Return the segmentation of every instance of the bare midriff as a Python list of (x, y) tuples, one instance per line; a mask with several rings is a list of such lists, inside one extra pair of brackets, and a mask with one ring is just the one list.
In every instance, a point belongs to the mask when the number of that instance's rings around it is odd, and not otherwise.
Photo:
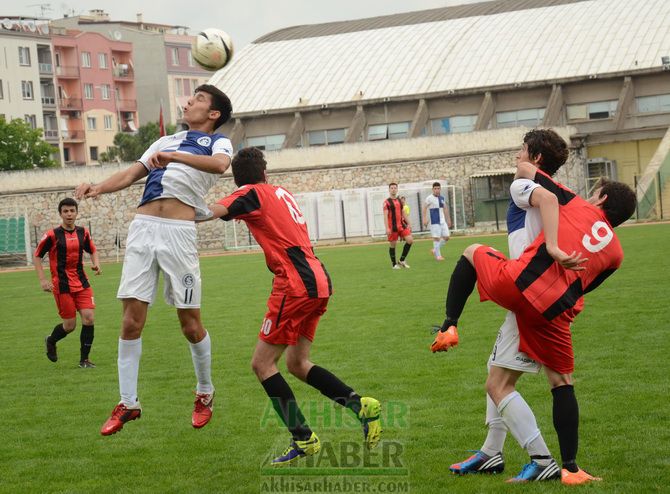
[(195, 208), (186, 204), (175, 198), (160, 198), (144, 204), (137, 209), (137, 213), (145, 215), (169, 219), (195, 221)]

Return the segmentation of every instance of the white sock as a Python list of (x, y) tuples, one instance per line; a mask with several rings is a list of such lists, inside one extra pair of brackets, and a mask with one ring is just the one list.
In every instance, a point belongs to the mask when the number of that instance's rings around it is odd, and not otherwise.
[(447, 242), (443, 239), (441, 239), (439, 243), (441, 249), (441, 247)]
[(502, 399), (498, 406), (498, 410), (507, 426), (512, 434), (521, 446), (526, 449), (531, 456), (541, 455), (542, 456), (550, 456), (550, 453), (542, 437), (532, 410), (519, 393), (514, 391)]
[(139, 366), (142, 350), (142, 337), (134, 340), (129, 340), (119, 339), (117, 364), (118, 368), (119, 387), (121, 398), (121, 402), (128, 407), (133, 407), (138, 405), (137, 391)]
[(211, 377), (211, 340), (208, 332), (201, 341), (195, 344), (189, 343), (191, 351), (194, 368), (198, 383), (197, 386), (197, 393), (202, 393), (211, 394), (214, 390)]
[(434, 244), (433, 250), (434, 254), (436, 257), (441, 256), (441, 254), (440, 249), (441, 245), (440, 241), (433, 241), (433, 246)]
[(507, 432), (507, 427), (495, 404), (487, 393), (486, 425), (488, 426), (488, 432), (484, 443), (480, 449), (484, 453), (489, 456), (494, 456), (502, 451)]

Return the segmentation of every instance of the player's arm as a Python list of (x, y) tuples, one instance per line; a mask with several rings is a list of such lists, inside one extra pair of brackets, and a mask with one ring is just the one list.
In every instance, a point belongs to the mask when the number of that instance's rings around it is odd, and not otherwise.
[(538, 168), (531, 163), (527, 162), (519, 162), (517, 165), (517, 170), (514, 178), (519, 179), (524, 178), (534, 180), (537, 172)]
[(229, 155), (224, 153), (218, 153), (211, 156), (203, 155), (198, 155), (176, 151), (172, 152), (158, 152), (154, 154), (146, 161), (150, 169), (157, 168), (165, 168), (168, 164), (173, 162), (185, 164), (200, 171), (216, 174), (222, 174), (227, 170), (231, 163), (231, 159)]
[(101, 267), (100, 269), (99, 255), (97, 250), (94, 251), (94, 252), (90, 254), (92, 265), (91, 264), (91, 269), (98, 275), (102, 274)]
[(228, 208), (218, 203), (208, 205), (208, 207), (212, 212), (212, 217), (205, 221), (211, 220), (212, 219), (216, 219), (228, 216), (229, 212)]
[(148, 175), (148, 169), (140, 162), (138, 161), (129, 167), (114, 174), (108, 178), (97, 184), (89, 183), (83, 183), (76, 187), (74, 195), (76, 199), (87, 198), (93, 198), (103, 194), (114, 192), (124, 189), (128, 187), (138, 180)]
[(423, 204), (422, 210), (423, 226), (426, 227), (428, 226), (428, 204), (426, 203)]
[(385, 230), (387, 235), (391, 233), (391, 229), (389, 225), (389, 222), (387, 208), (386, 202), (383, 207), (383, 214), (385, 226)]
[(450, 212), (447, 200), (445, 198), (444, 209), (443, 207), (445, 218), (446, 220), (449, 228), (452, 228), (452, 222), (450, 214)]
[(586, 268), (580, 265), (589, 259), (581, 257), (581, 252), (573, 251), (570, 255), (559, 249), (558, 242), (559, 208), (558, 199), (555, 195), (542, 187), (537, 187), (532, 191), (529, 202), (531, 206), (539, 208), (544, 232), (547, 251), (553, 259), (567, 269), (579, 271)]
[(53, 287), (51, 280), (46, 277), (44, 269), (42, 263), (42, 257), (35, 253), (33, 257), (33, 263), (35, 270), (37, 273), (42, 290), (50, 292), (52, 291)]
[(406, 211), (404, 207), (402, 209), (402, 213), (404, 221), (408, 228), (411, 228), (411, 224), (409, 216)]

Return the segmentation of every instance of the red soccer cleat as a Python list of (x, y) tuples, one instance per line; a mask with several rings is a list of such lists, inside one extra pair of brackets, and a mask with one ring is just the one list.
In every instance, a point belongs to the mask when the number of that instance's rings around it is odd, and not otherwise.
[(451, 325), (445, 332), (439, 331), (436, 335), (435, 339), (430, 348), (433, 353), (438, 352), (445, 352), (450, 348), (455, 347), (458, 343), (458, 334), (456, 326)]
[(141, 418), (141, 409), (138, 404), (138, 408), (128, 408), (124, 403), (119, 403), (112, 412), (111, 416), (103, 425), (100, 432), (105, 436), (111, 435), (121, 430), (126, 422)]
[(192, 416), (192, 426), (195, 428), (203, 428), (210, 420), (212, 415), (214, 392), (210, 394), (204, 393), (196, 393), (196, 398), (194, 404), (194, 408)]

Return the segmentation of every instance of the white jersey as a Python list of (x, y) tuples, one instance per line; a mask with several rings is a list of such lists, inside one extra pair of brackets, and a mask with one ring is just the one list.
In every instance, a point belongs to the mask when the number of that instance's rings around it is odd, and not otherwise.
[(445, 198), (442, 196), (435, 196), (434, 194), (430, 194), (425, 200), (425, 204), (428, 208), (428, 211), (431, 225), (441, 225), (442, 223), (446, 223), (445, 215), (444, 214)]
[(511, 198), (507, 213), (508, 242), (510, 259), (518, 259), (528, 245), (530, 245), (540, 233), (542, 229), (542, 223), (539, 208), (532, 208), (529, 202), (532, 191), (541, 185), (529, 179), (518, 179), (513, 181), (510, 187)]
[(140, 206), (153, 200), (165, 198), (174, 198), (186, 204), (195, 208), (196, 220), (203, 220), (211, 217), (211, 212), (206, 205), (204, 197), (221, 175), (201, 171), (181, 163), (171, 162), (165, 168), (149, 169), (147, 163), (149, 158), (155, 153), (160, 151), (169, 152), (180, 152), (198, 155), (211, 156), (217, 154), (224, 154), (232, 158), (233, 151), (231, 142), (226, 136), (219, 134), (209, 134), (198, 131), (181, 131), (169, 136), (161, 137), (148, 148), (139, 160), (149, 172)]

